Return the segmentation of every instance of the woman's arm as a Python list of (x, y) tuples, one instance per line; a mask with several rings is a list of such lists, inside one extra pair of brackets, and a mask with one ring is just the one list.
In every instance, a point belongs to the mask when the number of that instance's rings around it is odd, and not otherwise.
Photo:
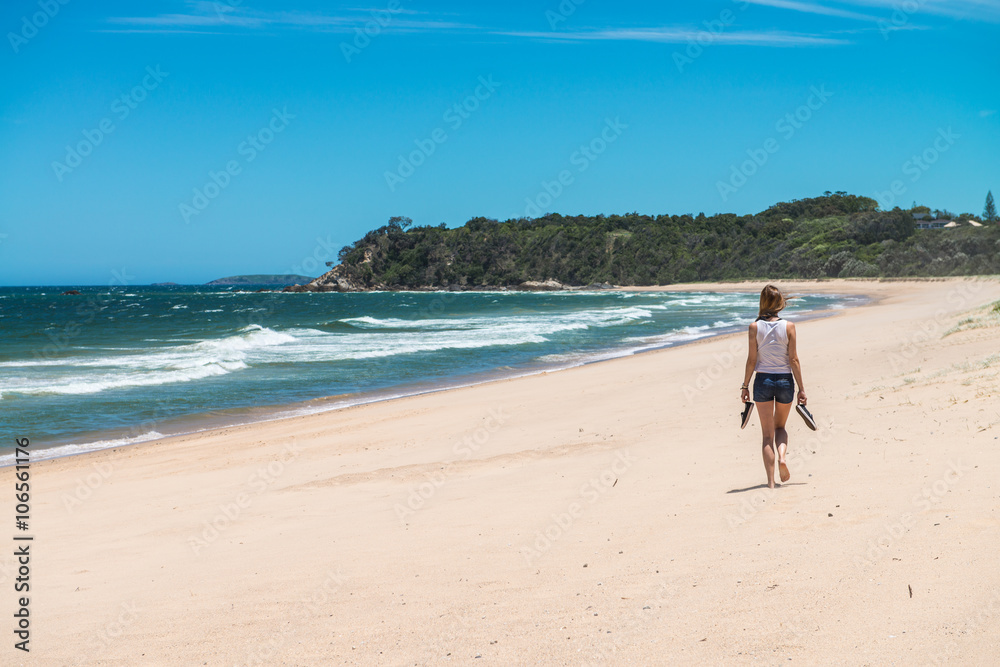
[(741, 387), (741, 399), (744, 403), (750, 400), (749, 383), (755, 368), (757, 359), (757, 323), (755, 322), (749, 326), (749, 344), (747, 361), (745, 367), (745, 374), (743, 383)]
[(802, 378), (801, 367), (797, 352), (797, 335), (794, 323), (788, 322), (787, 327), (789, 363), (793, 373), (795, 380), (799, 387), (798, 396), (798, 402), (803, 405), (807, 404), (807, 399)]

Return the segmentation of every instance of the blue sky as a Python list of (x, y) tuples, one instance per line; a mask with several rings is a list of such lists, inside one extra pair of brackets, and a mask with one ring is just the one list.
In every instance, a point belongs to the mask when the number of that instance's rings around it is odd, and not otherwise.
[(758, 212), (775, 202), (841, 189), (909, 207), (913, 202), (979, 214), (988, 188), (1000, 195), (1000, 48), (1000, 2), (991, 0), (629, 2), (601, 0), (485, 3), (393, 0), (359, 3), (256, 0), (108, 2), (76, 0), (9, 0), (0, 14), (0, 284), (79, 284), (201, 282), (237, 273), (322, 273), (322, 260), (394, 215), (408, 215), (418, 224), (460, 225), (475, 215), (504, 219), (553, 211), (565, 214)]

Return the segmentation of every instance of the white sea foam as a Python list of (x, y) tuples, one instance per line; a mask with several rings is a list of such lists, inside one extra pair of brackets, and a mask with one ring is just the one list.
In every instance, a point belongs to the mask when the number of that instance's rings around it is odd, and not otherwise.
[(652, 313), (649, 307), (616, 307), (539, 315), (480, 316), (464, 318), (429, 318), (412, 320), (396, 318), (375, 318), (368, 316), (345, 318), (338, 321), (364, 329), (417, 329), (436, 330), (459, 329), (502, 329), (509, 332), (512, 326), (517, 329), (528, 328), (540, 334), (593, 327), (615, 326), (651, 317)]
[(32, 367), (51, 367), (49, 372), (34, 372), (31, 377), (17, 376), (4, 378), (4, 389), (7, 394), (41, 395), (46, 394), (91, 394), (113, 389), (150, 386), (193, 381), (227, 374), (249, 368), (248, 361), (256, 350), (284, 345), (297, 341), (293, 336), (256, 325), (250, 325), (234, 336), (117, 355), (77, 357), (55, 360), (11, 361), (0, 365), (7, 368)]
[[(452, 350), (498, 349), (560, 341), (573, 345), (578, 331), (619, 327), (631, 337), (622, 339), (616, 330), (600, 337), (612, 351), (589, 353), (552, 354), (539, 359), (544, 363), (572, 363), (581, 359), (607, 358), (708, 336), (726, 328), (746, 323), (746, 304), (737, 304), (730, 295), (709, 294), (651, 296), (628, 307), (620, 302), (579, 310), (547, 312), (524, 307), (498, 314), (410, 319), (366, 316), (343, 318), (334, 323), (352, 325), (328, 330), (308, 326), (280, 331), (253, 324), (225, 337), (200, 340), (173, 340), (145, 341), (144, 347), (101, 349), (57, 359), (25, 359), (0, 362), (1, 400), (13, 399), (16, 395), (91, 394), (107, 391), (206, 380), (272, 364), (304, 364), (375, 359)], [(640, 335), (664, 319), (663, 311), (683, 310), (686, 305), (697, 319), (713, 323), (685, 327), (650, 336)], [(713, 319), (696, 314), (706, 309), (712, 311)]]
[(14, 361), (0, 362), (0, 368), (17, 368), (24, 367), (47, 366), (56, 366), (73, 365), (73, 362), (66, 360), (16, 360)]
[[(155, 431), (151, 431), (141, 435), (108, 440), (102, 440), (88, 443), (63, 445), (46, 449), (32, 449), (32, 460), (43, 460), (78, 454), (93, 451), (138, 443), (163, 438), (164, 435)], [(13, 465), (15, 461), (15, 454), (0, 455), (0, 467)]]
[(642, 307), (612, 307), (552, 314), (530, 314), (489, 317), (445, 318), (412, 320), (364, 316), (339, 320), (357, 327), (357, 331), (331, 332), (310, 328), (277, 331), (258, 325), (249, 325), (236, 334), (222, 338), (134, 350), (123, 350), (49, 360), (27, 360), (0, 362), (0, 367), (15, 372), (36, 368), (32, 373), (3, 378), (5, 394), (40, 395), (47, 394), (70, 395), (97, 393), (110, 390), (197, 381), (272, 363), (309, 363), (372, 359), (453, 349), (458, 350), (546, 343), (555, 334), (621, 325), (651, 319), (652, 310)]
[(154, 372), (125, 372), (83, 375), (79, 374), (72, 374), (50, 379), (15, 378), (4, 388), (10, 394), (42, 395), (47, 394), (68, 395), (91, 394), (114, 389), (154, 386), (179, 382), (186, 382), (221, 375), (248, 367), (244, 362), (217, 362), (182, 370)]

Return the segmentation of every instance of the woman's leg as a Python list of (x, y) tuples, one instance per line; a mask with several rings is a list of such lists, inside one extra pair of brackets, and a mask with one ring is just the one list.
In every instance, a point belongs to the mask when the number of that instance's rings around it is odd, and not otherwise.
[(782, 403), (774, 402), (774, 409), (773, 419), (774, 431), (774, 441), (777, 446), (778, 458), (781, 469), (781, 481), (786, 482), (789, 478), (786, 463), (786, 455), (788, 440), (788, 434), (785, 427), (792, 405), (791, 403)]
[(775, 461), (774, 454), (772, 447), (775, 440), (774, 417), (775, 407), (775, 402), (773, 401), (759, 402), (756, 403), (758, 418), (761, 426), (762, 434), (762, 455), (766, 472), (769, 488), (774, 488), (775, 484), (774, 479), (774, 465)]

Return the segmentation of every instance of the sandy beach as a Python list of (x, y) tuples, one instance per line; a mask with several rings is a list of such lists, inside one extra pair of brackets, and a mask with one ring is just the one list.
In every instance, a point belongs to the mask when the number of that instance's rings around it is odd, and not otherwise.
[[(991, 665), (1000, 653), (1000, 351), (997, 320), (982, 308), (1000, 298), (1000, 280), (951, 279), (927, 281), (839, 281), (778, 283), (791, 294), (827, 292), (869, 295), (871, 303), (799, 324), (799, 346), (809, 404), (822, 428), (811, 433), (793, 413), (790, 424), (790, 482), (772, 491), (765, 487), (758, 420), (738, 429), (745, 333), (576, 368), (280, 421), (220, 430), (32, 464), (31, 654), (4, 647), (3, 665), (202, 665), (642, 664)], [(0, 560), (7, 614), (15, 605), (13, 547)], [(760, 283), (676, 286), (663, 289), (760, 291)], [(0, 487), (13, 494), (14, 471), (0, 470)]]

